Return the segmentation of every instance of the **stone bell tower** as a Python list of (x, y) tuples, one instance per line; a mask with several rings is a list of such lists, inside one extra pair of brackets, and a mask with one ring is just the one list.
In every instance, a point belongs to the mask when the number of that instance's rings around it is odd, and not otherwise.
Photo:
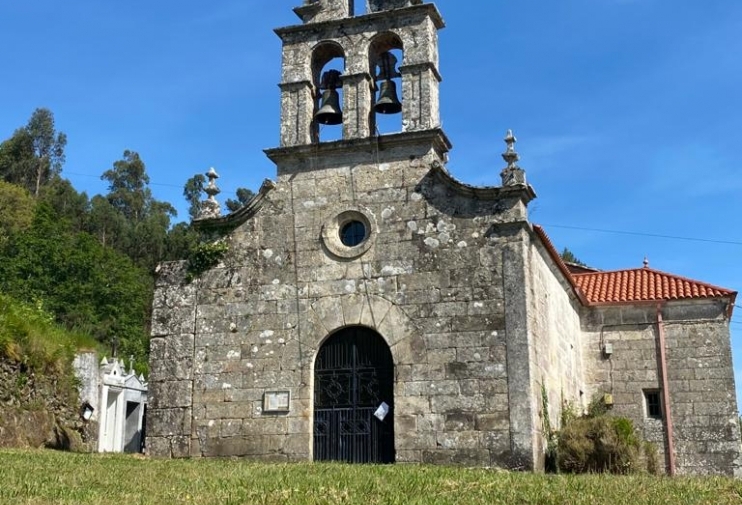
[[(440, 144), (447, 146), (448, 142), (440, 130), (439, 93), (438, 31), (445, 25), (434, 4), (423, 4), (421, 0), (367, 0), (367, 14), (354, 16), (354, 0), (305, 0), (303, 5), (293, 10), (304, 23), (275, 30), (283, 42), (283, 58), (281, 87), (281, 124), (280, 149), (321, 144), (320, 127), (342, 127), (342, 142), (377, 138), (376, 114), (402, 114), (402, 131), (388, 136), (399, 140), (414, 133), (435, 132)], [(342, 70), (322, 71), (329, 61), (341, 61)], [(269, 150), (268, 155), (276, 161), (277, 150)], [(401, 90), (396, 86), (401, 80)]]

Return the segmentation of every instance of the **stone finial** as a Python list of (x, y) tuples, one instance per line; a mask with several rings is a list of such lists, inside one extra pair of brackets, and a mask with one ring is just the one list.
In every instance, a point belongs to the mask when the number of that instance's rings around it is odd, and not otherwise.
[(419, 5), (423, 3), (422, 0), (367, 0), (367, 7), (369, 12), (377, 12), (387, 10), (397, 9), (407, 7), (414, 5)]
[(221, 206), (215, 198), (221, 191), (216, 184), (216, 180), (219, 176), (213, 167), (205, 174), (209, 180), (208, 184), (204, 190), (204, 191), (208, 196), (207, 200), (203, 201), (201, 205), (201, 209), (197, 219), (206, 219), (217, 218), (221, 216)]
[(649, 268), (650, 264), (648, 257), (645, 256), (643, 263), (643, 267), (645, 268)]
[(504, 141), (506, 142), (507, 146), (506, 152), (502, 154), (503, 159), (508, 163), (507, 167), (501, 172), (503, 186), (508, 186), (525, 185), (526, 183), (525, 171), (519, 167), (517, 163), (520, 159), (519, 155), (514, 147), (518, 139), (513, 134), (512, 130), (508, 130)]

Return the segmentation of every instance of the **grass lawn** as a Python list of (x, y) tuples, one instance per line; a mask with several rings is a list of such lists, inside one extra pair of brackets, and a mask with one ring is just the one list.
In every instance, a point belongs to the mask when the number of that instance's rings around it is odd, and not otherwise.
[(691, 504), (742, 504), (742, 482), (718, 478), (669, 478), (592, 476), (544, 476), (515, 473), (500, 473), (489, 470), (403, 465), (379, 467), (312, 464), (279, 465), (257, 464), (236, 460), (152, 460), (135, 457), (69, 454), (49, 451), (0, 451), (0, 504), (27, 505), (103, 504), (136, 505), (198, 504), (203, 505), (258, 504), (489, 504), (539, 504), (626, 504), (630, 505)]

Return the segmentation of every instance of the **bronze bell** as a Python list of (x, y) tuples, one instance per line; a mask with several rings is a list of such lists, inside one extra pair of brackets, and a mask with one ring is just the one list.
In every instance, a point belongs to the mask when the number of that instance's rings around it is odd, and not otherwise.
[(323, 93), (320, 108), (315, 115), (315, 119), (318, 123), (326, 125), (337, 125), (343, 123), (343, 114), (340, 106), (339, 95), (336, 89), (326, 89)]
[(342, 87), (341, 72), (334, 69), (328, 71), (323, 74), (319, 87), (323, 92), (319, 109), (314, 117), (315, 122), (326, 125), (337, 125), (343, 123), (343, 117), (340, 102), (339, 94), (337, 89)]
[(402, 105), (398, 98), (396, 84), (392, 79), (386, 79), (381, 84), (379, 95), (379, 97), (374, 107), (375, 111), (382, 114), (396, 114), (402, 112)]

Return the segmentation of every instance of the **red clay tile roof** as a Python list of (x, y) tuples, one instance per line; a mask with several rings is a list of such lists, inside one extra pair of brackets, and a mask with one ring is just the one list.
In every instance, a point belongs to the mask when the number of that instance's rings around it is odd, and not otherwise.
[(733, 307), (737, 292), (646, 267), (642, 268), (604, 272), (574, 273), (562, 259), (542, 227), (534, 224), (534, 230), (545, 246), (549, 254), (565, 276), (571, 283), (575, 292), (585, 305), (606, 304), (615, 304), (690, 299), (703, 299), (723, 297), (731, 297), (730, 309)]
[(645, 267), (636, 269), (580, 274), (573, 274), (572, 277), (577, 288), (582, 291), (586, 298), (591, 304), (690, 299), (711, 298), (733, 296), (735, 292), (719, 287)]

